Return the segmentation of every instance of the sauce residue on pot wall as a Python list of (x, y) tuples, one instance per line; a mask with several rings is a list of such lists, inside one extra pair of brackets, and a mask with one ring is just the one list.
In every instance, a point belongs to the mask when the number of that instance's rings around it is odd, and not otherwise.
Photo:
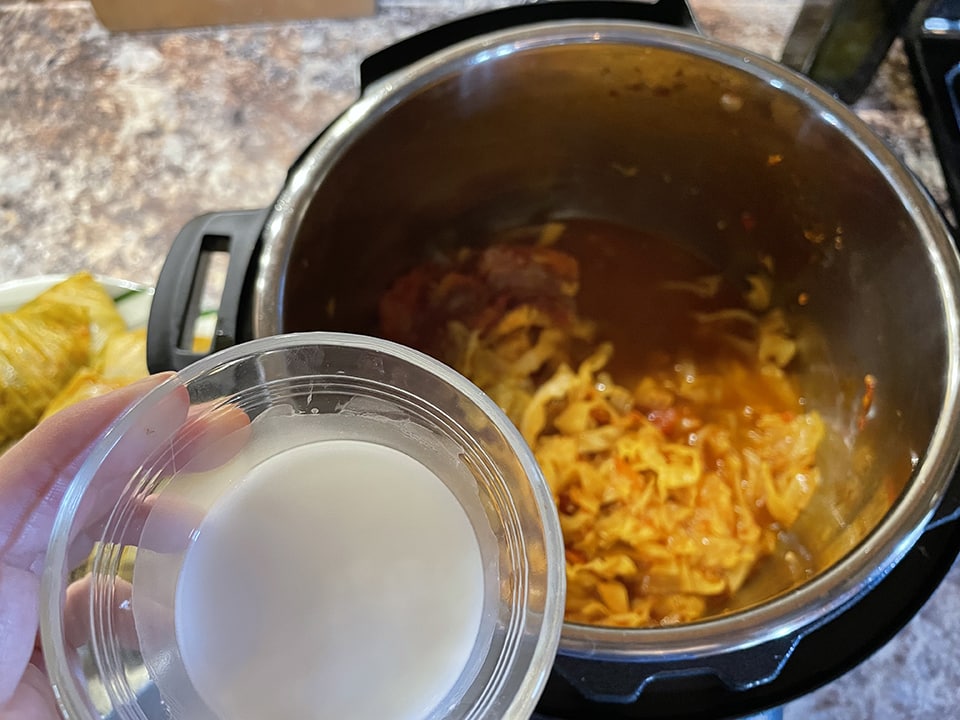
[(380, 299), (380, 331), (385, 337), (426, 350), (464, 373), (503, 407), (530, 444), (553, 490), (565, 538), (568, 586), (566, 620), (631, 628), (685, 622), (725, 611), (759, 565), (774, 579), (772, 593), (786, 589), (814, 573), (813, 558), (789, 531), (820, 483), (816, 457), (825, 426), (817, 413), (808, 410), (788, 370), (797, 350), (783, 313), (772, 305), (773, 262), (759, 257), (755, 273), (728, 279), (690, 252), (660, 239), (600, 221), (572, 220), (512, 230), (493, 237), (489, 245), (444, 253), (412, 268)]

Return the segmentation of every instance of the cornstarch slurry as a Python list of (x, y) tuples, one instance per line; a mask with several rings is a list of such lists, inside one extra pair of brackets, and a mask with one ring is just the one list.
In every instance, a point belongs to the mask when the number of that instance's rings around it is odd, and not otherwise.
[(256, 466), (221, 498), (203, 521), (182, 566), (176, 593), (176, 634), (183, 663), (195, 687), (210, 709), (223, 720), (261, 720), (268, 717), (302, 718), (423, 719), (454, 686), (469, 658), (479, 630), (483, 600), (483, 563), (474, 529), (456, 497), (430, 469), (404, 453), (375, 443), (356, 440), (329, 440), (289, 449)]

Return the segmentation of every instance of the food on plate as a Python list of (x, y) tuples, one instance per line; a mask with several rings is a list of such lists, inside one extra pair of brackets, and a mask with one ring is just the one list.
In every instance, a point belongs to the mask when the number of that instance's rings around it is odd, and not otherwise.
[(124, 376), (106, 377), (94, 369), (87, 367), (83, 367), (76, 372), (70, 380), (46, 407), (40, 419), (45, 419), (67, 407), (83, 400), (98, 396), (127, 385), (135, 379), (131, 376)]
[(21, 310), (32, 306), (51, 307), (66, 305), (78, 306), (86, 311), (90, 337), (90, 357), (97, 357), (109, 339), (127, 330), (126, 323), (118, 311), (112, 298), (90, 273), (80, 272), (47, 289), (36, 298), (25, 305)]
[(45, 409), (76, 372), (86, 364), (89, 358), (90, 334), (87, 310), (80, 306), (65, 304), (41, 304), (29, 304), (13, 313), (0, 314), (0, 445), (24, 434), (36, 424)]
[(18, 439), (44, 418), (71, 404), (125, 385), (147, 375), (145, 352), (145, 330), (128, 328), (113, 299), (89, 273), (78, 273), (51, 287), (13, 312), (0, 314), (0, 449)]
[[(817, 450), (826, 430), (819, 414), (807, 410), (787, 368), (797, 351), (782, 311), (771, 307), (771, 276), (765, 270), (747, 278), (742, 289), (732, 294), (719, 275), (671, 276), (677, 265), (665, 262), (653, 296), (672, 305), (652, 309), (633, 331), (652, 338), (650, 347), (621, 330), (616, 343), (603, 336), (612, 323), (627, 327), (643, 314), (629, 294), (605, 300), (615, 308), (603, 318), (582, 313), (586, 296), (615, 292), (616, 285), (603, 285), (604, 274), (623, 272), (595, 258), (603, 255), (602, 227), (584, 230), (565, 247), (555, 222), (524, 239), (521, 233), (484, 248), (464, 248), (412, 268), (380, 299), (380, 329), (384, 336), (429, 352), (468, 376), (503, 408), (530, 444), (555, 497), (566, 548), (568, 621), (622, 627), (658, 626), (691, 621), (722, 611), (761, 561), (790, 553), (800, 580), (805, 572), (802, 550), (788, 532), (818, 486)], [(590, 264), (591, 288), (582, 284), (582, 266)], [(673, 327), (655, 329), (657, 313)], [(631, 352), (614, 364), (620, 344)], [(653, 282), (651, 269), (637, 284)]]

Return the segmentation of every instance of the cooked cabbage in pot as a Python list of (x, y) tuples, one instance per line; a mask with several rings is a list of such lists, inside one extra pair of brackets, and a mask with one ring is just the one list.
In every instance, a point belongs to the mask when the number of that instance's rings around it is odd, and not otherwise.
[[(597, 342), (595, 323), (578, 315), (579, 265), (573, 256), (548, 244), (496, 245), (484, 250), (469, 250), (419, 266), (397, 281), (380, 302), (381, 332), (388, 338), (425, 350), (461, 371), (503, 407), (532, 448), (552, 490), (565, 540), (567, 579), (566, 619), (573, 622), (635, 628), (692, 621), (723, 609), (724, 602), (742, 586), (758, 562), (779, 550), (778, 540), (805, 507), (820, 481), (815, 456), (825, 428), (817, 412), (804, 412), (802, 400), (784, 369), (797, 351), (781, 312), (769, 309), (768, 277), (750, 279), (743, 306), (694, 315), (690, 322), (719, 348), (713, 356), (699, 357), (679, 351), (651, 362), (636, 377), (617, 379), (608, 368), (616, 348), (609, 342)], [(671, 290), (709, 297), (717, 292), (718, 278), (701, 277), (670, 282)], [(629, 322), (630, 307), (622, 307), (622, 322)]]

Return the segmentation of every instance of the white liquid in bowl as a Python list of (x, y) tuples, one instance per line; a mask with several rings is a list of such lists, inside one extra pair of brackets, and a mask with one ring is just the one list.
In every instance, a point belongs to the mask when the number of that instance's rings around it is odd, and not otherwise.
[(331, 440), (290, 449), (253, 468), (206, 516), (184, 562), (176, 591), (176, 635), (184, 666), (200, 696), (221, 720), (261, 720), (265, 718), (416, 719), (426, 717), (455, 684), (470, 657), (479, 630), (483, 600), (483, 565), (475, 532), (461, 505), (442, 481), (420, 462), (394, 449), (357, 440)]

